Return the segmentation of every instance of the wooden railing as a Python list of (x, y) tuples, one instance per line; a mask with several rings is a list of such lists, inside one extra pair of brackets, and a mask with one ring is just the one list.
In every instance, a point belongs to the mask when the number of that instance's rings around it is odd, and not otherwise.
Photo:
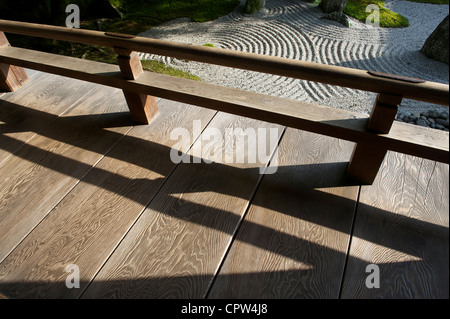
[[(154, 96), (183, 102), (234, 114), (254, 118), (320, 134), (343, 139), (356, 143), (348, 169), (348, 177), (369, 185), (373, 182), (388, 150), (399, 152), (449, 164), (449, 133), (394, 121), (400, 102), (405, 98), (449, 106), (449, 86), (444, 84), (362, 70), (222, 49), (184, 44), (129, 35), (0, 20), (0, 90), (13, 91), (28, 82), (23, 67), (69, 77), (122, 89), (129, 107), (132, 119), (139, 123), (149, 123), (158, 110)], [(143, 71), (137, 52), (143, 52), (295, 78), (379, 93), (370, 116), (338, 109), (215, 85)], [(112, 47), (118, 55), (118, 65), (113, 65), (14, 47), (10, 46), (3, 32)]]

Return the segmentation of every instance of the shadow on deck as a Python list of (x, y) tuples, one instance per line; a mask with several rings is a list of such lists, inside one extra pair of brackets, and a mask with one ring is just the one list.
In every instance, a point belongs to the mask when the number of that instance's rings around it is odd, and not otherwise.
[[(0, 97), (0, 293), (8, 298), (307, 298), (449, 298), (448, 219), (449, 165), (389, 151), (373, 186), (363, 186), (350, 183), (345, 179), (346, 168), (353, 149), (353, 143), (167, 100), (159, 100), (160, 115), (148, 126), (133, 126), (122, 91), (38, 72), (31, 72), (32, 82), (20, 90)], [(258, 151), (257, 141), (231, 139), (232, 154), (248, 156), (243, 163), (206, 163), (199, 158), (225, 153), (224, 133), (229, 129), (276, 130), (277, 144), (266, 143), (265, 161), (251, 161)], [(366, 266), (376, 264), (379, 270), (379, 288), (368, 288), (365, 281), (377, 282)], [(77, 265), (81, 287), (69, 289), (67, 283), (75, 283), (69, 265)], [(174, 163), (170, 158), (172, 149), (181, 149), (184, 154), (184, 162)], [(171, 135), (177, 127), (189, 131), (189, 139)], [(260, 175), (260, 167), (276, 167), (276, 174)], [(210, 138), (211, 128), (223, 133), (218, 139)]]

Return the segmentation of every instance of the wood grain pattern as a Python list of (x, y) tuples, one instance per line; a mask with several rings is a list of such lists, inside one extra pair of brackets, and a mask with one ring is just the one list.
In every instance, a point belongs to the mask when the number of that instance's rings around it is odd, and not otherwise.
[[(12, 145), (19, 144), (18, 150), (0, 166), (0, 222), (1, 243), (0, 248), (0, 260), (4, 259), (23, 239), (59, 202), (123, 135), (129, 128), (130, 122), (119, 113), (113, 113), (126, 110), (126, 105), (120, 90), (100, 88), (93, 91), (78, 104), (24, 145), (13, 137), (1, 136)], [(109, 103), (105, 103), (105, 94), (110, 95)], [(104, 125), (114, 125), (110, 128), (104, 130)]]
[(31, 81), (31, 79), (34, 75), (39, 74), (39, 72), (35, 70), (29, 69), (24, 69), (30, 79)]
[[(192, 163), (197, 158), (195, 151), (199, 145), (198, 140), (190, 152), (189, 163), (181, 163), (151, 203), (85, 292), (82, 298), (201, 298), (205, 296), (210, 283), (238, 225), (259, 178), (259, 167), (265, 163), (253, 163), (248, 162), (223, 164), (217, 163)], [(223, 113), (219, 113), (207, 127), (218, 129), (223, 135), (227, 128), (276, 128), (280, 128), (275, 125)], [(255, 150), (251, 147), (248, 151), (239, 147), (244, 144), (236, 142), (237, 152), (248, 152), (249, 157)], [(215, 141), (208, 146), (217, 146), (225, 152), (226, 146), (219, 141)], [(215, 156), (204, 143), (206, 148), (205, 157), (211, 159)], [(205, 130), (204, 139), (210, 140)], [(277, 132), (281, 135), (281, 127)]]
[(0, 63), (0, 92), (12, 92), (16, 91), (27, 84), (29, 82), (29, 78), (23, 68)]
[(402, 96), (395, 96), (384, 94), (378, 94), (372, 110), (368, 124), (368, 129), (375, 132), (385, 134), (389, 133), (398, 111), (398, 107), (402, 100)]
[[(125, 99), (130, 110), (131, 118), (136, 122), (142, 124), (149, 124), (154, 117), (159, 113), (155, 97), (144, 94), (126, 91), (124, 91)], [(137, 52), (128, 52), (127, 50), (119, 49), (114, 50), (119, 54), (117, 58), (118, 62), (123, 78), (129, 80), (135, 80), (144, 72)]]
[[(378, 173), (387, 152), (386, 148), (363, 143), (357, 143), (354, 148), (349, 164), (347, 174), (349, 178), (363, 184), (371, 185), (372, 184)], [(383, 134), (388, 134), (390, 131), (394, 122), (398, 109), (398, 105), (401, 103), (402, 97), (384, 94), (378, 94), (369, 119), (367, 128), (371, 131)]]
[(0, 165), (19, 149), (48, 126), (62, 114), (90, 92), (97, 87), (97, 85), (58, 76), (48, 76), (48, 74), (37, 72), (31, 72), (30, 77), (33, 81), (19, 91), (3, 95), (0, 99)]
[(117, 60), (124, 79), (132, 80), (136, 79), (144, 72), (138, 53), (133, 51), (129, 52), (123, 52), (123, 50), (114, 50), (118, 55)]
[(358, 191), (358, 186), (347, 185), (345, 178), (345, 163), (349, 158), (353, 144), (297, 130), (288, 129), (282, 139), (279, 150), (279, 167), (275, 174), (265, 176), (252, 202), (249, 210), (209, 294), (209, 298), (272, 298), (276, 299), (295, 298), (338, 298), (340, 282), (343, 271)]
[(374, 147), (368, 144), (358, 143), (354, 148), (348, 167), (347, 171), (347, 175), (349, 179), (361, 184), (366, 185), (371, 185), (374, 181), (384, 160), (387, 150), (383, 148), (378, 147)]
[(17, 48), (6, 48), (0, 52), (0, 57), (9, 63), (65, 76), (119, 88), (124, 90), (168, 99), (247, 117), (278, 124), (359, 143), (365, 143), (403, 153), (438, 161), (445, 163), (449, 163), (449, 134), (446, 132), (395, 122), (389, 134), (375, 134), (367, 130), (368, 117), (363, 114), (297, 101), (224, 87), (201, 82), (178, 78), (146, 71), (137, 80), (129, 81), (122, 79), (118, 66), (66, 57), (33, 51), (29, 51)]
[[(9, 129), (1, 137), (0, 149), (16, 154), (0, 164), (0, 249), (10, 251), (0, 264), (0, 296), (13, 298), (174, 297), (336, 298), (341, 288), (341, 298), (448, 298), (448, 166), (414, 157), (389, 152), (374, 185), (362, 187), (345, 274), (342, 261), (345, 257), (349, 238), (349, 212), (355, 204), (354, 186), (343, 179), (352, 144), (288, 128), (283, 138), (278, 155), (280, 162), (276, 174), (265, 176), (252, 198), (259, 175), (257, 164), (182, 163), (176, 167), (167, 157), (178, 141), (169, 138), (174, 127), (183, 127), (194, 134), (193, 120), (201, 119), (202, 129), (216, 112), (161, 100), (162, 112), (154, 121), (155, 126), (132, 127), (121, 91), (107, 88), (77, 86), (70, 80), (61, 83), (61, 78), (34, 72), (31, 83), (19, 91), (3, 95), (0, 102), (3, 107), (0, 127)], [(207, 127), (219, 127), (221, 132), (232, 127), (270, 127), (272, 125), (221, 113)], [(64, 282), (68, 274), (64, 268), (70, 264), (80, 265), (82, 289), (67, 289)], [(379, 264), (381, 272), (381, 288), (366, 289), (366, 266), (370, 263)], [(213, 158), (215, 142), (204, 130), (203, 157)], [(199, 157), (195, 146), (189, 153), (190, 162)], [(34, 78), (46, 83), (44, 91), (39, 90)], [(76, 102), (77, 93), (86, 92), (86, 99)], [(20, 134), (32, 133), (32, 138), (20, 138)], [(391, 131), (404, 128), (395, 124)], [(64, 101), (72, 101), (69, 110)], [(246, 153), (242, 146), (236, 153)]]
[(0, 30), (26, 35), (42, 37), (65, 41), (69, 41), (113, 47), (118, 47), (139, 52), (146, 52), (166, 56), (232, 67), (319, 82), (373, 92), (397, 94), (408, 98), (447, 105), (449, 100), (449, 89), (448, 85), (426, 81), (422, 83), (414, 83), (370, 75), (367, 71), (303, 61), (224, 49), (190, 45), (180, 43), (141, 37), (114, 37), (98, 31), (75, 29), (45, 25), (34, 24), (12, 21), (0, 20)]
[[(78, 298), (114, 250), (124, 236), (159, 189), (176, 165), (170, 159), (170, 148), (177, 141), (169, 139), (172, 128), (179, 126), (189, 126), (194, 119), (202, 120), (205, 126), (216, 112), (172, 102), (166, 101), (160, 104), (165, 113), (155, 119), (151, 126), (135, 126), (81, 181), (35, 229), (24, 240), (4, 262), (0, 264), (0, 284), (0, 291), (9, 297), (20, 298)], [(82, 277), (81, 289), (67, 289), (65, 285), (66, 274), (65, 267), (71, 264), (78, 264)], [(115, 128), (109, 135), (118, 136)], [(184, 147), (190, 147), (190, 141), (186, 141)], [(110, 97), (107, 102), (115, 102)]]
[[(25, 69), (25, 71), (31, 82), (31, 78), (34, 77), (32, 76), (39, 73), (38, 71), (29, 69)], [(4, 97), (8, 95), (7, 93), (10, 93), (11, 95), (11, 92), (0, 92), (0, 98)]]
[(129, 109), (132, 120), (138, 124), (150, 124), (153, 119), (159, 114), (157, 103), (155, 97), (143, 94), (126, 91), (123, 91)]
[[(5, 92), (12, 92), (17, 90), (28, 83), (29, 79), (24, 69), (16, 66), (0, 63), (0, 92), (4, 91)], [(10, 46), (10, 45), (4, 33), (0, 31), (0, 49)]]
[[(355, 223), (354, 231), (342, 293), (342, 298), (449, 298), (449, 218), (448, 214), (449, 210), (449, 166), (409, 156), (388, 152), (385, 162), (373, 185), (362, 187)], [(380, 288), (367, 289), (365, 282), (370, 273), (365, 270), (368, 264), (375, 264), (379, 266), (380, 274)]]

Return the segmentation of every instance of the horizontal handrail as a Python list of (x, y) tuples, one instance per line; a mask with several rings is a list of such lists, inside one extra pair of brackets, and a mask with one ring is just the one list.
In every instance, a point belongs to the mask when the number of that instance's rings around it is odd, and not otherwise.
[(368, 115), (339, 109), (334, 109), (319, 105), (246, 91), (150, 72), (143, 73), (137, 80), (129, 80), (123, 79), (120, 69), (117, 65), (103, 63), (19, 48), (9, 47), (0, 50), (0, 60), (5, 63), (54, 74), (60, 75), (143, 94), (156, 96), (238, 115), (270, 122), (358, 143), (365, 143), (394, 151), (421, 157), (445, 163), (449, 162), (449, 151), (448, 134), (437, 130), (431, 130), (418, 126), (395, 122), (389, 134), (375, 134), (367, 130)]
[(449, 106), (449, 85), (440, 83), (426, 81), (417, 83), (402, 79), (379, 76), (367, 71), (344, 67), (263, 55), (217, 48), (191, 45), (180, 43), (134, 36), (115, 34), (89, 30), (73, 29), (62, 27), (4, 20), (0, 20), (0, 31), (17, 34), (47, 38), (58, 40), (67, 41), (111, 47), (125, 48), (131, 50), (219, 65), (289, 77), (377, 93), (382, 93), (402, 96), (406, 98)]

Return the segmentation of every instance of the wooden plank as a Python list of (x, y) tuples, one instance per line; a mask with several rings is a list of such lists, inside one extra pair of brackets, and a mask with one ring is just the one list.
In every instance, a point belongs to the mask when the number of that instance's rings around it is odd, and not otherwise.
[(402, 97), (398, 96), (383, 94), (378, 94), (371, 113), (368, 124), (368, 129), (375, 132), (385, 134), (389, 133), (398, 111), (398, 107), (402, 101)]
[[(278, 126), (232, 115), (219, 113), (208, 126), (209, 133), (202, 134), (203, 143), (197, 141), (187, 158), (191, 162), (180, 164), (114, 253), (100, 271), (82, 297), (89, 298), (117, 297), (122, 298), (202, 298), (206, 293), (209, 285), (239, 223), (260, 176), (258, 168), (265, 165), (259, 162), (252, 164), (250, 158), (257, 152), (252, 141), (247, 145), (241, 144), (245, 136), (240, 134), (238, 141), (228, 143), (210, 138), (211, 129), (218, 130), (222, 136), (226, 136), (226, 129), (264, 129), (276, 128), (276, 138), (283, 131)], [(224, 154), (243, 154), (248, 155), (242, 163), (234, 163), (220, 164), (219, 159), (225, 161), (228, 157)], [(192, 163), (200, 157), (195, 155), (199, 149), (203, 150), (204, 159), (217, 159), (214, 163)], [(227, 147), (236, 144), (234, 152), (228, 152)]]
[(32, 80), (31, 78), (35, 75), (41, 73), (35, 70), (29, 69), (24, 69), (30, 79), (31, 80)]
[(34, 74), (32, 71), (31, 77), (33, 81), (17, 92), (5, 94), (0, 100), (0, 164), (7, 159), (21, 147), (47, 127), (62, 114), (69, 109), (77, 102), (90, 92), (97, 86), (84, 82), (58, 76), (50, 76), (44, 73), (38, 72)]
[[(161, 101), (160, 106), (164, 112), (153, 121), (151, 126), (138, 126), (133, 128), (80, 182), (36, 228), (20, 244), (0, 265), (0, 292), (11, 298), (75, 298), (79, 297), (148, 204), (169, 176), (176, 165), (170, 158), (171, 147), (179, 141), (171, 138), (171, 131), (177, 127), (191, 127), (194, 120), (201, 120), (205, 127), (216, 112), (169, 101)], [(68, 274), (64, 269), (73, 263), (79, 267), (81, 276), (81, 289), (68, 289), (64, 283)], [(104, 104), (112, 104), (116, 102), (106, 93), (103, 97)], [(183, 149), (191, 146), (192, 141), (184, 140), (181, 145)], [(93, 135), (88, 139), (97, 139), (99, 136)]]
[(29, 79), (26, 73), (23, 68), (0, 63), (0, 92), (12, 92), (16, 91), (28, 83)]
[[(30, 81), (24, 69), (16, 66), (0, 63), (0, 91), (8, 92), (12, 92), (17, 90)], [(4, 33), (0, 31), (0, 50), (10, 45)]]
[(366, 71), (362, 70), (283, 58), (236, 51), (224, 49), (189, 45), (180, 43), (134, 36), (113, 36), (97, 31), (76, 29), (3, 20), (0, 20), (0, 30), (25, 35), (42, 37), (60, 40), (124, 48), (131, 50), (214, 64), (243, 69), (296, 78), (363, 90), (372, 92), (398, 94), (405, 98), (416, 99), (427, 102), (449, 105), (449, 86), (444, 84), (430, 82), (414, 83), (383, 77), (375, 76)]
[(124, 95), (127, 102), (128, 107), (130, 111), (130, 115), (134, 122), (138, 124), (149, 124), (159, 113), (155, 97), (148, 95), (134, 92), (124, 91)]
[[(352, 156), (349, 163), (347, 174), (350, 179), (357, 181), (363, 184), (372, 184), (382, 164), (387, 152), (386, 148), (363, 143), (357, 143), (354, 148)], [(400, 104), (402, 100), (402, 96), (397, 96), (385, 94), (379, 94), (376, 99), (368, 123), (368, 130), (383, 134), (388, 134), (390, 131), (394, 122)]]
[[(342, 290), (342, 298), (398, 298), (402, 299), (445, 298), (449, 297), (449, 166), (409, 156), (388, 152), (385, 162), (373, 185), (362, 187), (355, 223), (349, 258)], [(366, 271), (366, 267), (373, 263), (379, 267), (379, 288), (366, 287), (366, 279), (371, 284), (375, 283), (373, 270)]]
[[(39, 72), (35, 70), (28, 69), (24, 69), (27, 75), (31, 82), (33, 76), (40, 73), (41, 72)], [(7, 93), (13, 93), (11, 92), (0, 92), (0, 99), (3, 96), (7, 96)]]
[(121, 88), (124, 81), (118, 65), (110, 64), (64, 56), (31, 50), (13, 47), (7, 47), (0, 50), (0, 62), (23, 67), (40, 71), (69, 77), (77, 79), (114, 87)]
[(351, 180), (364, 185), (371, 185), (374, 181), (384, 160), (387, 150), (383, 148), (375, 147), (368, 144), (360, 143), (355, 145), (349, 164), (347, 172), (347, 177)]
[(133, 80), (137, 79), (144, 71), (140, 60), (137, 52), (125, 50), (120, 48), (116, 48), (115, 51), (118, 54), (117, 59), (118, 63), (124, 79)]
[(337, 298), (339, 293), (359, 187), (348, 185), (345, 179), (346, 163), (350, 156), (353, 144), (351, 143), (296, 130), (288, 129), (282, 139), (279, 150), (279, 167), (275, 174), (265, 176), (253, 200), (244, 221), (212, 287), (209, 298), (253, 298), (274, 299), (297, 298)]
[[(25, 71), (27, 75), (31, 82), (31, 78), (35, 75), (39, 73), (38, 71), (29, 69), (25, 69)], [(10, 92), (0, 92), (0, 98), (1, 98), (8, 95), (6, 94), (8, 93), (12, 93)]]
[[(127, 109), (122, 95), (119, 90), (108, 88), (97, 88), (80, 102), (61, 117), (39, 133), (39, 135), (28, 141), (26, 145), (13, 137), (1, 136), (11, 144), (15, 143), (21, 146), (11, 157), (0, 166), (0, 223), (1, 242), (0, 247), (0, 261), (4, 259), (63, 198), (123, 135), (129, 129), (130, 121), (120, 113)], [(105, 96), (108, 96), (109, 103), (105, 103)]]
[[(144, 94), (127, 91), (124, 91), (125, 98), (129, 107), (131, 116), (134, 121), (141, 124), (149, 124), (154, 117), (158, 115), (158, 110), (155, 97)], [(135, 80), (144, 72), (137, 52), (125, 50), (117, 47), (115, 50), (118, 55), (117, 60), (124, 79), (131, 80)]]
[(367, 130), (368, 116), (363, 114), (297, 101), (224, 87), (145, 71), (137, 80), (129, 81), (123, 80), (118, 66), (66, 57), (16, 48), (7, 48), (10, 53), (4, 54), (6, 50), (0, 51), (0, 57), (9, 63), (92, 82), (119, 88), (125, 90), (160, 97), (265, 121), (269, 119), (273, 123), (355, 142), (361, 142), (399, 152), (442, 162), (449, 163), (449, 136), (448, 132), (410, 125), (398, 122), (394, 123), (389, 134), (375, 134)]

